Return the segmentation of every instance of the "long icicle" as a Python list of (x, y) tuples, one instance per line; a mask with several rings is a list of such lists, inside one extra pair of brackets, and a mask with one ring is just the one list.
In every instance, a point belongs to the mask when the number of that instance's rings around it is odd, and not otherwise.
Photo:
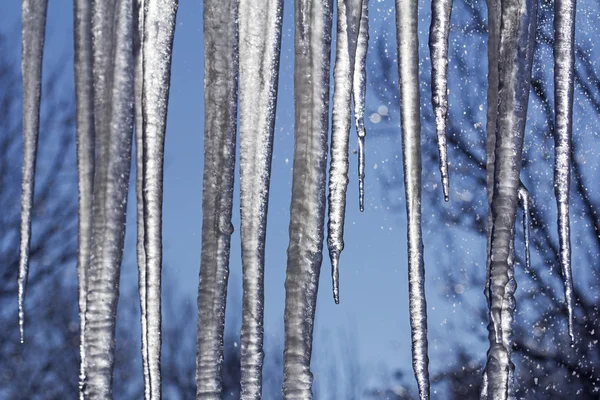
[(348, 157), (349, 138), (351, 123), (353, 76), (358, 35), (360, 26), (362, 5), (360, 0), (337, 0), (337, 17), (336, 58), (334, 70), (334, 86), (332, 116), (331, 155), (329, 178), (328, 236), (327, 241), (332, 271), (333, 296), (335, 303), (339, 304), (339, 259), (344, 246), (343, 239), (349, 164)]
[(21, 66), (23, 82), (23, 155), (21, 212), (20, 235), (20, 252), (18, 278), (18, 307), (20, 338), (22, 344), (24, 342), (25, 298), (29, 264), (29, 250), (31, 239), (32, 211), (34, 194), (36, 161), (40, 119), (40, 104), (42, 84), (42, 63), (45, 31), (47, 7), (47, 0), (22, 0), (22, 61)]
[(408, 250), (409, 303), (412, 344), (413, 367), (418, 386), (420, 400), (428, 399), (430, 387), (428, 365), (427, 314), (425, 292), (425, 278), (421, 224), (421, 169), (420, 112), (418, 42), (418, 3), (412, 0), (395, 0), (396, 11), (398, 62), (401, 103), (401, 128), (405, 192), (407, 216)]
[(283, 399), (312, 399), (312, 374), (310, 370), (310, 363), (312, 348), (312, 338), (322, 254), (324, 231), (325, 195), (328, 131), (329, 89), (332, 11), (332, 1), (294, 0), (295, 45), (294, 101), (295, 109), (294, 159), (290, 219), (290, 240), (287, 252), (286, 295), (284, 317), (285, 333)]
[(264, 275), (265, 247), (269, 190), (278, 83), (283, 5), (283, 0), (242, 0), (239, 6), (239, 35), (240, 123), (240, 198), (243, 286), (241, 341), (241, 400), (257, 400), (261, 398), (262, 388), (264, 301)]
[(83, 400), (84, 396), (85, 370), (85, 322), (87, 287), (87, 272), (89, 268), (92, 236), (92, 214), (94, 167), (94, 143), (95, 137), (94, 130), (93, 75), (92, 67), (93, 63), (91, 17), (91, 3), (87, 0), (74, 0), (75, 81), (76, 95), (76, 122), (78, 185), (79, 197), (78, 220), (78, 248), (77, 255), (78, 297), (80, 325), (80, 359), (79, 398)]
[(570, 237), (569, 204), (572, 140), (572, 123), (574, 92), (575, 28), (576, 0), (555, 0), (554, 5), (555, 16), (554, 21), (555, 34), (554, 39), (554, 61), (555, 129), (555, 145), (554, 186), (558, 212), (560, 262), (563, 279), (565, 297), (568, 313), (568, 330), (571, 342), (575, 341), (573, 327), (574, 309)]
[(452, 0), (432, 0), (432, 13), (430, 29), (429, 46), (431, 55), (432, 75), (431, 83), (432, 85), (432, 103), (434, 112), (439, 154), (440, 158), (439, 163), (443, 193), (445, 201), (449, 201), (449, 185), (447, 151), (446, 132), (448, 108), (447, 79), (448, 55), (448, 42), (452, 9)]
[(238, 0), (204, 0), (205, 87), (204, 165), (203, 196), (202, 249), (198, 298), (198, 325), (196, 369), (197, 398), (220, 400), (222, 387), (223, 343), (225, 312), (229, 268), (230, 238), (234, 228), (231, 223), (236, 143), (238, 68)]
[[(117, 0), (114, 8), (96, 9), (97, 14), (92, 17), (94, 41), (98, 52), (94, 55), (94, 75), (95, 83), (103, 82), (102, 91), (99, 85), (94, 86), (94, 96), (107, 96), (95, 101), (96, 111), (101, 107), (101, 112), (95, 113), (96, 147), (102, 154), (101, 158), (97, 158), (94, 181), (93, 224), (92, 249), (88, 274), (88, 290), (86, 308), (85, 337), (86, 369), (85, 398), (104, 399), (112, 398), (112, 371), (114, 363), (114, 342), (119, 280), (124, 243), (128, 184), (129, 180), (133, 116), (132, 0)], [(114, 19), (113, 30), (103, 31)], [(107, 47), (98, 49), (100, 42)], [(107, 147), (98, 149), (98, 143)]]
[(537, 0), (506, 0), (502, 3), (498, 68), (498, 79), (499, 85), (495, 151), (494, 186), (491, 207), (492, 219), (491, 228), (489, 301), (490, 315), (489, 333), (490, 347), (488, 351), (482, 395), (484, 399), (507, 399), (511, 397), (514, 365), (511, 361), (512, 339), (511, 337), (515, 306), (514, 293), (516, 289), (514, 274), (513, 244), (518, 201), (519, 177), (530, 84), (532, 62), (537, 22)]
[(146, 292), (146, 261), (144, 246), (144, 218), (143, 195), (143, 120), (142, 103), (143, 73), (142, 45), (143, 41), (144, 0), (135, 0), (133, 13), (134, 25), (133, 39), (134, 43), (134, 85), (135, 134), (136, 164), (136, 215), (137, 237), (136, 247), (138, 270), (138, 287), (140, 300), (141, 322), (141, 340), (142, 362), (144, 381), (144, 399), (151, 399), (149, 370), (148, 363), (149, 358), (148, 351), (148, 340)]
[(366, 66), (369, 36), (369, 25), (368, 6), (369, 0), (362, 0), (362, 6), (360, 23), (354, 64), (353, 83), (352, 93), (353, 97), (355, 122), (358, 140), (358, 175), (359, 197), (359, 211), (364, 212), (364, 190), (365, 168), (365, 143), (366, 131), (364, 121), (366, 102), (366, 94), (367, 70)]
[(164, 151), (171, 72), (171, 62), (178, 0), (144, 0), (142, 26), (142, 109), (142, 171), (143, 235), (145, 268), (146, 338), (147, 348), (145, 352), (149, 389), (145, 389), (145, 393), (152, 399), (160, 399), (162, 390), (160, 365), (161, 349), (161, 283), (162, 261), (162, 214)]
[(518, 198), (520, 203), (523, 210), (523, 229), (525, 248), (526, 269), (530, 270), (531, 266), (530, 255), (530, 238), (529, 234), (530, 218), (530, 204), (531, 200), (529, 192), (527, 188), (521, 183), (518, 190)]

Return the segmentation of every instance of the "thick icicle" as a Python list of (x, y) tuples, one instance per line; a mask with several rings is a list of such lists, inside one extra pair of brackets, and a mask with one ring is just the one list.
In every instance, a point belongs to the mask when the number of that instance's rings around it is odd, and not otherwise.
[(231, 221), (236, 144), (238, 69), (238, 0), (205, 0), (204, 7), (205, 82), (204, 87), (205, 109), (202, 246), (198, 300), (198, 325), (196, 369), (197, 398), (220, 400), (222, 387), (223, 339), (227, 285), (229, 270), (230, 239), (233, 229)]
[(18, 277), (18, 305), (19, 325), (21, 344), (24, 340), (24, 327), (25, 311), (24, 304), (29, 264), (29, 250), (31, 238), (32, 212), (34, 192), (37, 147), (39, 131), (40, 105), (42, 82), (42, 64), (47, 8), (47, 0), (22, 0), (22, 61), (21, 65), (23, 84), (23, 152), (21, 215), (20, 236), (20, 253)]
[[(94, 68), (95, 126), (97, 157), (94, 179), (92, 246), (87, 285), (88, 289), (86, 307), (85, 336), (85, 357), (86, 363), (85, 398), (112, 399), (112, 372), (114, 361), (114, 340), (120, 266), (122, 260), (125, 230), (127, 194), (129, 180), (133, 118), (133, 68), (132, 45), (132, 0), (118, 0), (113, 4), (104, 4), (93, 11)], [(114, 25), (110, 31), (106, 28), (110, 25)]]
[(526, 267), (528, 270), (531, 268), (530, 259), (530, 239), (529, 235), (530, 215), (530, 196), (529, 192), (525, 186), (521, 184), (518, 190), (518, 198), (521, 204), (523, 211), (523, 230), (525, 246)]
[(144, 356), (148, 375), (145, 380), (150, 387), (145, 389), (146, 396), (152, 399), (161, 399), (161, 372), (160, 367), (161, 345), (161, 282), (162, 260), (162, 215), (164, 148), (166, 129), (171, 70), (171, 64), (176, 15), (178, 4), (178, 0), (143, 0), (143, 14), (141, 22), (142, 36), (141, 62), (142, 78), (141, 104), (142, 142), (141, 156), (142, 173), (143, 230), (141, 234), (143, 242), (143, 261), (145, 265), (145, 288), (144, 292), (146, 311), (145, 319), (146, 327), (146, 348)]
[(83, 400), (85, 376), (85, 321), (87, 286), (87, 272), (89, 267), (92, 236), (92, 212), (94, 168), (94, 119), (92, 54), (91, 2), (85, 0), (74, 0), (75, 81), (76, 95), (76, 122), (78, 185), (79, 197), (78, 220), (78, 251), (77, 260), (78, 296), (80, 327), (80, 362), (79, 397)]
[(344, 246), (343, 238), (349, 163), (348, 158), (349, 135), (351, 124), (353, 73), (362, 6), (361, 0), (337, 0), (337, 15), (336, 58), (334, 70), (334, 86), (332, 116), (331, 155), (329, 178), (329, 205), (328, 236), (327, 241), (332, 269), (333, 294), (335, 303), (339, 303), (339, 258)]
[(295, 0), (294, 20), (295, 24), (295, 71), (294, 75), (295, 133), (292, 193), (290, 216), (290, 240), (287, 252), (286, 297), (284, 316), (285, 334), (283, 394), (283, 399), (312, 399), (312, 374), (310, 370), (310, 363), (312, 348), (312, 337), (322, 253), (323, 240), (328, 131), (329, 88), (332, 9), (332, 1)]
[(432, 0), (432, 12), (429, 41), (429, 46), (431, 55), (432, 75), (431, 83), (432, 85), (432, 102), (433, 106), (440, 159), (439, 163), (442, 182), (443, 193), (445, 201), (449, 201), (449, 186), (447, 152), (446, 132), (448, 108), (447, 79), (448, 55), (448, 42), (450, 27), (450, 21), (452, 9), (452, 0)]
[(537, 0), (506, 0), (502, 2), (498, 66), (498, 81), (499, 85), (494, 168), (493, 191), (491, 206), (492, 222), (488, 229), (491, 229), (490, 258), (489, 306), (490, 310), (489, 338), (490, 344), (484, 378), (482, 399), (507, 399), (512, 397), (512, 378), (514, 366), (511, 361), (511, 345), (512, 324), (515, 307), (514, 293), (516, 289), (514, 277), (513, 241), (518, 201), (519, 177), (530, 84), (532, 60), (535, 41)]
[(428, 399), (430, 388), (428, 366), (427, 315), (425, 292), (425, 278), (421, 224), (421, 169), (420, 112), (418, 42), (418, 3), (411, 0), (396, 0), (396, 21), (401, 113), (401, 129), (406, 206), (407, 214), (409, 300), (412, 343), (413, 367), (418, 386), (420, 399)]
[(554, 39), (554, 61), (555, 115), (555, 145), (554, 186), (558, 212), (559, 242), (560, 254), (559, 259), (563, 278), (565, 298), (568, 312), (568, 329), (571, 342), (574, 342), (573, 321), (574, 306), (571, 261), (569, 208), (569, 200), (572, 141), (572, 123), (574, 92), (575, 33), (576, 0), (555, 0), (554, 5), (555, 16), (554, 21), (555, 34)]
[(134, 43), (133, 53), (134, 57), (134, 91), (135, 129), (136, 169), (136, 210), (137, 240), (136, 247), (138, 270), (138, 287), (140, 299), (141, 323), (141, 339), (142, 361), (144, 380), (144, 393), (145, 399), (151, 399), (150, 384), (150, 378), (148, 364), (148, 339), (146, 293), (146, 268), (144, 242), (143, 173), (143, 129), (142, 106), (143, 68), (142, 52), (144, 9), (144, 0), (135, 0), (133, 13), (134, 25), (133, 37)]
[(260, 399), (262, 391), (263, 338), (264, 283), (265, 242), (270, 178), (278, 82), (283, 4), (283, 0), (243, 0), (239, 6), (239, 37), (240, 117), (240, 192), (243, 292), (241, 339), (241, 398), (245, 400)]
[(358, 174), (359, 196), (359, 208), (362, 213), (364, 210), (364, 189), (365, 167), (365, 156), (364, 152), (366, 132), (364, 121), (366, 98), (366, 92), (367, 72), (366, 65), (369, 35), (368, 0), (362, 0), (362, 6), (359, 30), (354, 64), (353, 83), (353, 95), (355, 124), (357, 132), (358, 142)]

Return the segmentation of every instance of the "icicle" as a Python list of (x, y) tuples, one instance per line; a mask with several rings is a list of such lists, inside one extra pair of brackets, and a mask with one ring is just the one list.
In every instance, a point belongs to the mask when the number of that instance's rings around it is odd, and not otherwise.
[[(112, 371), (114, 360), (114, 339), (120, 266), (122, 260), (125, 230), (127, 194), (130, 168), (131, 142), (133, 123), (133, 68), (132, 45), (132, 0), (118, 0), (112, 7), (108, 3), (99, 8), (97, 1), (92, 17), (94, 48), (94, 67), (95, 127), (97, 155), (93, 187), (94, 193), (93, 210), (92, 249), (88, 274), (85, 331), (86, 376), (85, 398), (112, 398)], [(106, 28), (113, 24), (112, 31)]]
[[(141, 61), (142, 78), (141, 103), (142, 143), (141, 156), (142, 178), (143, 230), (137, 234), (143, 238), (143, 261), (145, 265), (145, 272), (139, 274), (146, 287), (140, 294), (146, 297), (140, 301), (145, 302), (146, 348), (143, 355), (148, 373), (146, 380), (149, 386), (144, 392), (152, 399), (161, 399), (161, 372), (160, 367), (161, 345), (161, 282), (162, 260), (162, 215), (164, 148), (170, 83), (172, 51), (178, 0), (143, 0), (143, 15), (141, 21), (142, 36)], [(135, 162), (139, 162), (139, 155)], [(139, 254), (138, 262), (142, 258)]]
[(364, 210), (364, 189), (365, 167), (365, 156), (364, 152), (366, 132), (364, 121), (366, 92), (366, 82), (367, 74), (366, 65), (369, 35), (368, 0), (362, 0), (362, 6), (359, 30), (354, 64), (353, 85), (354, 116), (358, 139), (358, 173), (359, 195), (359, 208), (362, 213)]
[(46, 20), (47, 0), (22, 0), (22, 62), (21, 66), (23, 81), (23, 149), (24, 153), (22, 175), (21, 223), (20, 228), (20, 255), (18, 277), (18, 307), (20, 338), (22, 344), (24, 341), (24, 329), (25, 309), (24, 304), (29, 264), (29, 250), (31, 238), (32, 210), (34, 193), (37, 147), (39, 131), (39, 121), (42, 80), (42, 63)]
[(428, 368), (427, 315), (425, 292), (425, 279), (421, 225), (421, 173), (420, 112), (418, 42), (418, 3), (411, 0), (395, 0), (396, 11), (398, 62), (401, 103), (402, 142), (404, 177), (407, 217), (408, 245), (409, 299), (413, 363), (413, 367), (419, 390), (419, 399), (428, 399), (430, 386)]
[(335, 303), (339, 304), (339, 258), (344, 246), (343, 237), (346, 202), (346, 194), (348, 182), (348, 156), (349, 136), (351, 124), (351, 107), (353, 83), (353, 74), (362, 7), (361, 0), (337, 0), (337, 23), (336, 58), (334, 70), (334, 91), (333, 95), (331, 157), (329, 181), (329, 210), (328, 233), (327, 241), (332, 268), (333, 295)]
[(231, 222), (236, 143), (238, 68), (238, 0), (219, 1), (215, 0), (204, 0), (205, 87), (204, 165), (203, 198), (202, 248), (198, 302), (198, 325), (196, 371), (197, 396), (206, 399), (221, 399), (221, 374), (223, 359), (223, 339), (230, 245), (230, 239), (233, 229)]
[(531, 268), (530, 259), (530, 248), (529, 229), (530, 221), (529, 223), (530, 213), (530, 196), (529, 192), (526, 187), (521, 183), (518, 190), (518, 198), (521, 204), (523, 211), (523, 226), (524, 238), (526, 254), (526, 267), (528, 270)]
[(330, 61), (332, 10), (332, 1), (296, 0), (294, 13), (295, 27), (295, 88), (295, 129), (294, 158), (290, 226), (290, 243), (287, 251), (286, 298), (284, 315), (285, 333), (283, 399), (312, 399), (312, 375), (310, 368), (313, 329), (319, 276), (321, 267), (325, 204), (325, 193), (327, 157)]
[(555, 194), (557, 202), (559, 234), (560, 262), (564, 286), (565, 297), (568, 313), (568, 329), (571, 342), (574, 343), (573, 320), (573, 309), (574, 305), (571, 260), (569, 210), (569, 197), (572, 142), (572, 122), (574, 91), (574, 69), (575, 55), (574, 51), (576, 0), (555, 0), (554, 5), (555, 16), (554, 21), (555, 34), (554, 41), (554, 66), (555, 108), (555, 148), (554, 181)]
[(78, 296), (80, 327), (80, 361), (79, 398), (83, 400), (85, 376), (85, 321), (87, 286), (87, 272), (89, 267), (92, 236), (92, 213), (94, 166), (94, 117), (93, 88), (91, 10), (89, 0), (74, 0), (75, 77), (77, 117), (77, 160), (79, 197), (77, 274), (78, 278)]
[(448, 108), (447, 81), (448, 51), (448, 42), (450, 27), (450, 21), (452, 9), (452, 0), (432, 0), (432, 12), (429, 41), (429, 46), (431, 55), (432, 75), (431, 83), (432, 85), (432, 101), (435, 118), (436, 129), (440, 159), (440, 171), (441, 175), (443, 192), (445, 201), (449, 201), (449, 184), (447, 154), (446, 131)]
[(488, 399), (506, 399), (512, 396), (512, 379), (514, 367), (510, 359), (512, 343), (511, 335), (515, 306), (514, 293), (516, 289), (514, 278), (513, 242), (518, 201), (519, 177), (531, 74), (532, 61), (535, 39), (537, 4), (536, 0), (507, 0), (502, 3), (502, 9), (498, 65), (498, 81), (499, 85), (494, 168), (494, 185), (491, 206), (492, 224), (487, 228), (491, 230), (490, 252), (488, 256), (490, 263), (489, 301), (490, 313), (489, 335), (490, 345), (484, 377), (484, 391), (481, 398)]
[(239, 9), (240, 147), (240, 191), (243, 291), (241, 340), (241, 398), (245, 400), (260, 399), (262, 390), (263, 340), (264, 282), (265, 241), (274, 128), (278, 81), (283, 5), (283, 0), (249, 0), (240, 2)]
[(142, 361), (144, 380), (144, 399), (151, 399), (150, 385), (148, 343), (146, 291), (146, 266), (144, 244), (143, 172), (143, 128), (142, 105), (143, 71), (142, 46), (143, 40), (144, 0), (135, 0), (133, 13), (134, 27), (133, 35), (134, 45), (133, 51), (134, 55), (134, 85), (135, 133), (136, 163), (136, 207), (137, 243), (138, 287), (140, 299), (141, 323), (141, 333)]

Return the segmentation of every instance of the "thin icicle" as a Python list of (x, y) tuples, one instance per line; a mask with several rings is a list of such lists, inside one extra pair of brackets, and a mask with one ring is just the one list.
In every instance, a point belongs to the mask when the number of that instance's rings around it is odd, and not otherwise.
[(230, 240), (233, 229), (231, 222), (236, 144), (238, 69), (238, 0), (204, 0), (205, 83), (204, 87), (205, 111), (202, 246), (198, 300), (198, 325), (196, 369), (197, 398), (220, 400), (222, 390), (223, 338), (229, 264)]
[(421, 169), (420, 112), (418, 42), (418, 3), (411, 0), (395, 0), (396, 11), (398, 62), (401, 104), (401, 126), (404, 178), (407, 217), (409, 298), (413, 367), (418, 386), (420, 400), (428, 399), (430, 387), (428, 365), (427, 312), (425, 293), (425, 278), (421, 224)]
[(445, 201), (449, 201), (449, 186), (447, 152), (446, 132), (448, 108), (447, 79), (448, 55), (448, 42), (452, 9), (452, 0), (432, 0), (432, 12), (429, 41), (429, 46), (431, 55), (432, 75), (432, 102), (433, 106), (440, 159), (439, 161), (443, 193)]
[(526, 267), (529, 271), (531, 267), (530, 258), (530, 238), (529, 234), (530, 218), (530, 200), (531, 200), (529, 192), (526, 187), (521, 183), (518, 190), (518, 198), (523, 210), (523, 229), (525, 246), (526, 254)]
[(74, 7), (75, 79), (77, 116), (76, 122), (78, 183), (79, 197), (78, 220), (78, 251), (77, 260), (78, 296), (80, 327), (80, 359), (79, 398), (83, 400), (85, 377), (85, 322), (87, 287), (87, 272), (89, 268), (92, 236), (92, 214), (94, 167), (94, 122), (93, 79), (92, 62), (93, 58), (92, 45), (91, 14), (90, 2), (86, 0), (74, 0)]
[(366, 65), (369, 35), (368, 0), (362, 0), (362, 6), (360, 23), (356, 51), (354, 64), (353, 83), (353, 92), (354, 112), (358, 141), (358, 174), (359, 196), (359, 208), (362, 213), (364, 210), (364, 189), (365, 167), (365, 156), (364, 152), (366, 132), (364, 121), (366, 92), (367, 72)]
[(284, 316), (285, 334), (283, 394), (283, 399), (312, 399), (312, 376), (310, 365), (315, 310), (322, 255), (324, 221), (328, 131), (329, 88), (332, 11), (332, 1), (294, 0), (295, 41), (294, 76), (295, 132), (293, 176), (290, 218), (290, 240), (287, 252), (286, 295)]
[(18, 307), (20, 338), (22, 344), (24, 340), (24, 329), (25, 309), (24, 304), (29, 265), (29, 250), (31, 238), (32, 213), (35, 179), (36, 159), (40, 120), (40, 104), (42, 84), (42, 64), (47, 8), (47, 0), (22, 0), (22, 61), (21, 65), (23, 84), (23, 152), (21, 215), (20, 236), (20, 253), (18, 277)]
[(240, 118), (240, 194), (243, 290), (241, 340), (241, 398), (245, 400), (257, 400), (261, 398), (262, 388), (264, 293), (264, 277), (265, 243), (271, 166), (278, 82), (283, 4), (283, 0), (243, 0), (239, 6), (239, 38)]
[(162, 260), (162, 213), (164, 150), (171, 71), (171, 61), (178, 0), (143, 0), (142, 30), (142, 83), (141, 101), (142, 111), (141, 119), (142, 125), (142, 184), (143, 222), (143, 253), (145, 265), (145, 292), (146, 317), (146, 348), (144, 356), (148, 375), (146, 380), (150, 387), (144, 391), (152, 399), (161, 399), (161, 372), (160, 368), (161, 346), (161, 282)]
[(555, 34), (554, 39), (554, 60), (555, 116), (555, 145), (554, 186), (558, 212), (559, 240), (560, 254), (559, 258), (563, 279), (565, 297), (568, 313), (568, 330), (571, 342), (574, 342), (573, 320), (574, 306), (571, 261), (569, 210), (570, 173), (571, 167), (573, 99), (574, 101), (575, 26), (576, 0), (555, 0), (554, 5), (555, 16), (554, 21)]
[[(129, 180), (133, 118), (132, 0), (117, 0), (113, 8), (96, 8), (92, 16), (93, 38), (95, 44), (94, 65), (94, 84), (95, 107), (101, 106), (101, 112), (95, 113), (96, 148), (103, 153), (95, 165), (92, 240), (92, 249), (88, 275), (85, 332), (86, 373), (85, 398), (104, 399), (112, 398), (112, 372), (114, 361), (114, 341), (119, 280), (124, 241), (128, 184)], [(103, 29), (114, 20), (114, 28), (109, 31)], [(98, 149), (99, 143), (107, 148)], [(106, 96), (101, 100), (97, 96)], [(107, 46), (98, 47), (100, 43)]]
[(140, 299), (141, 323), (141, 340), (142, 362), (144, 381), (144, 399), (151, 399), (149, 370), (148, 363), (149, 358), (148, 349), (148, 339), (146, 293), (146, 266), (144, 244), (144, 219), (143, 196), (143, 128), (142, 105), (143, 70), (142, 48), (143, 36), (144, 4), (144, 0), (135, 0), (133, 13), (134, 25), (133, 37), (134, 43), (134, 85), (135, 135), (136, 163), (136, 207), (137, 243), (136, 247), (138, 270), (138, 287)]
[(498, 66), (498, 81), (499, 85), (496, 133), (493, 195), (491, 204), (492, 222), (488, 229), (491, 229), (490, 258), (489, 306), (490, 310), (489, 338), (490, 344), (484, 376), (484, 389), (482, 399), (509, 399), (513, 394), (512, 388), (514, 365), (511, 361), (512, 343), (512, 324), (516, 305), (514, 297), (515, 292), (513, 246), (516, 217), (518, 203), (519, 177), (530, 84), (537, 17), (537, 0), (507, 0), (502, 3), (502, 9)]
[(334, 70), (334, 86), (332, 116), (331, 155), (329, 178), (329, 185), (328, 236), (327, 241), (332, 269), (333, 294), (335, 303), (339, 304), (339, 258), (344, 246), (343, 238), (349, 163), (348, 158), (349, 136), (351, 124), (351, 116), (353, 80), (353, 73), (362, 6), (361, 0), (337, 0), (337, 17), (336, 58)]

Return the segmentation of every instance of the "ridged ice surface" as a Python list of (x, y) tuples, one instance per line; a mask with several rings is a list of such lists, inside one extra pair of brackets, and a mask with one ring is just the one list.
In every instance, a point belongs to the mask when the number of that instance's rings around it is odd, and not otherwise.
[(531, 70), (537, 19), (537, 2), (533, 0), (510, 0), (502, 3), (498, 65), (498, 101), (494, 163), (493, 193), (491, 203), (491, 234), (489, 259), (490, 271), (489, 293), (490, 323), (488, 327), (490, 345), (487, 356), (482, 393), (484, 399), (507, 399), (513, 396), (513, 381), (514, 365), (511, 361), (512, 345), (512, 324), (516, 306), (514, 295), (516, 284), (514, 277), (514, 234), (519, 194), (521, 159), (531, 76)]
[(264, 297), (264, 278), (265, 244), (269, 190), (278, 81), (283, 5), (283, 0), (251, 0), (240, 2), (239, 13), (240, 156), (240, 187), (243, 290), (241, 338), (241, 398), (245, 400), (257, 400), (261, 398), (262, 388)]
[(204, 5), (204, 39), (205, 53), (204, 102), (205, 106), (204, 153), (202, 248), (198, 302), (198, 326), (196, 368), (197, 397), (204, 399), (220, 399), (222, 390), (223, 340), (227, 286), (229, 267), (230, 239), (233, 229), (231, 222), (236, 145), (238, 70), (238, 0), (219, 1), (215, 0), (205, 0)]
[(294, 159), (289, 233), (290, 240), (287, 252), (286, 295), (284, 317), (285, 333), (283, 399), (312, 399), (312, 374), (310, 370), (313, 331), (319, 276), (322, 261), (328, 133), (329, 86), (332, 10), (332, 1), (315, 2), (307, 0), (295, 0), (294, 21), (295, 26), (294, 91), (295, 106)]
[[(85, 398), (104, 399), (112, 398), (112, 372), (114, 363), (115, 327), (118, 296), (118, 287), (124, 242), (128, 184), (129, 180), (133, 118), (132, 0), (117, 0), (113, 5), (96, 3), (92, 15), (94, 50), (94, 105), (96, 148), (96, 163), (93, 188), (94, 193), (93, 208), (92, 249), (88, 274), (85, 331)], [(114, 29), (107, 29), (109, 25)]]
[(401, 116), (401, 130), (405, 194), (407, 218), (408, 258), (409, 301), (412, 344), (412, 362), (421, 400), (428, 399), (430, 387), (428, 365), (427, 312), (425, 293), (425, 278), (421, 221), (421, 140), (419, 80), (418, 39), (418, 3), (410, 0), (396, 0), (396, 20)]
[[(164, 149), (170, 84), (171, 63), (176, 16), (178, 4), (178, 0), (144, 0), (142, 27), (142, 91), (141, 95), (142, 149), (142, 182), (143, 224), (143, 257), (145, 264), (145, 294), (145, 299), (146, 347), (143, 364), (147, 370), (145, 381), (150, 387), (145, 389), (146, 396), (152, 399), (161, 399), (161, 393), (161, 296), (162, 246), (162, 216)], [(142, 259), (142, 255), (138, 255), (138, 261)]]
[(555, 16), (554, 23), (554, 78), (555, 112), (555, 143), (554, 186), (558, 212), (559, 246), (560, 252), (559, 258), (563, 280), (565, 297), (568, 313), (568, 328), (571, 341), (574, 342), (573, 321), (574, 305), (571, 260), (569, 200), (572, 142), (572, 126), (574, 91), (575, 35), (575, 22), (576, 4), (575, 0), (555, 0), (554, 5)]
[(339, 303), (339, 259), (344, 246), (343, 239), (349, 164), (348, 157), (349, 137), (351, 125), (352, 103), (353, 77), (357, 44), (362, 8), (361, 0), (337, 0), (337, 9), (336, 57), (334, 71), (334, 85), (332, 115), (331, 156), (329, 180), (328, 236), (327, 241), (332, 270), (333, 295), (335, 303)]
[(21, 344), (24, 340), (25, 304), (24, 304), (29, 265), (29, 249), (31, 238), (32, 212), (34, 194), (36, 159), (40, 120), (40, 106), (42, 83), (42, 63), (46, 20), (47, 0), (22, 0), (22, 59), (21, 68), (23, 80), (23, 152), (21, 213), (20, 232), (20, 252), (18, 278), (18, 306), (19, 324)]
[(94, 113), (93, 90), (91, 11), (90, 2), (86, 0), (75, 0), (74, 5), (75, 78), (76, 100), (76, 126), (78, 185), (79, 196), (78, 219), (78, 243), (77, 258), (78, 298), (80, 325), (80, 362), (79, 395), (82, 400), (85, 378), (85, 320), (87, 289), (87, 274), (90, 259), (92, 235), (92, 212), (94, 168)]
[(435, 123), (439, 154), (440, 158), (439, 162), (443, 193), (445, 201), (449, 201), (449, 186), (447, 152), (446, 130), (448, 109), (447, 78), (448, 56), (448, 42), (450, 27), (450, 21), (452, 10), (452, 0), (431, 0), (432, 13), (429, 38), (429, 45), (431, 57), (432, 73), (431, 86), (432, 84), (432, 102), (435, 119)]
[(364, 210), (364, 193), (365, 165), (365, 143), (366, 131), (364, 121), (366, 102), (367, 69), (366, 66), (369, 36), (369, 21), (368, 6), (369, 0), (362, 0), (362, 7), (358, 37), (354, 64), (353, 83), (353, 95), (355, 123), (358, 140), (358, 175), (359, 197), (359, 208), (362, 213)]

